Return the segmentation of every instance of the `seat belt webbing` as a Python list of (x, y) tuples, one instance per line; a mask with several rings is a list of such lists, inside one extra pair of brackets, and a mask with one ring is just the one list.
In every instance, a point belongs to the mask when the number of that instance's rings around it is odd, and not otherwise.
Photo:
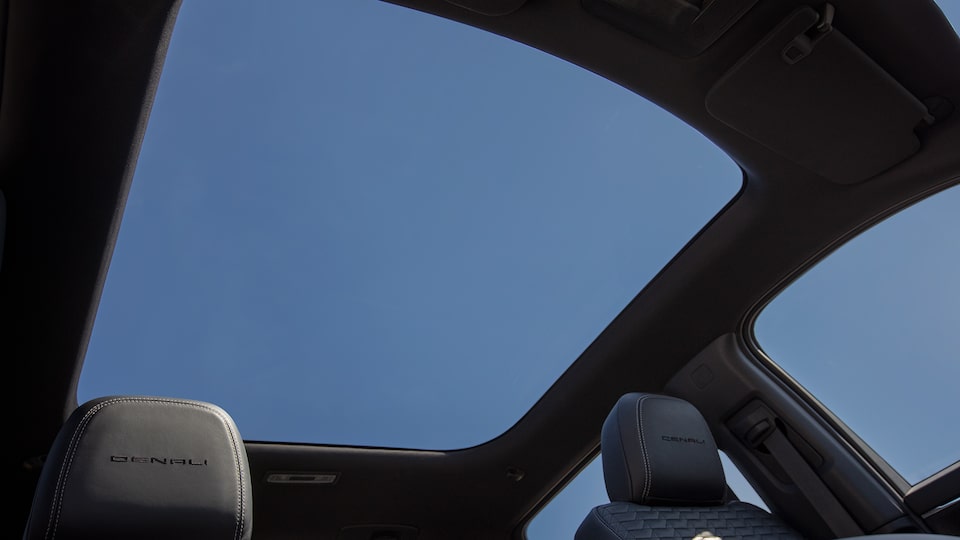
[(763, 441), (770, 453), (811, 503), (814, 508), (823, 518), (833, 533), (839, 538), (863, 535), (863, 531), (821, 479), (779, 428), (774, 427)]

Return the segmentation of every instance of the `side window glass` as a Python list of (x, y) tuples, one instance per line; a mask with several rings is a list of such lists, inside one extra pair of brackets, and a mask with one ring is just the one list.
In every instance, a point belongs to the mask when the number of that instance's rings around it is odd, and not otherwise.
[(526, 537), (532, 540), (543, 540), (565, 538), (573, 538), (577, 529), (592, 508), (609, 502), (603, 478), (602, 459), (599, 455), (588, 465), (530, 521), (526, 531)]
[(762, 311), (754, 327), (757, 343), (770, 358), (848, 426), (910, 484), (915, 484), (960, 459), (960, 409), (957, 405), (957, 383), (960, 379), (960, 248), (960, 188), (954, 187), (911, 206), (851, 240), (787, 288)]
[(724, 452), (720, 451), (720, 457), (728, 487), (729, 487), (740, 501), (752, 504), (769, 512), (769, 508), (745, 477)]

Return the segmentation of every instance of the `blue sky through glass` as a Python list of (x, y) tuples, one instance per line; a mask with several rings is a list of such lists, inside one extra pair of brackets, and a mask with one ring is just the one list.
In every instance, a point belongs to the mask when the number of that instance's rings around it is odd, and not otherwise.
[(234, 2), (185, 2), (175, 29), (80, 382), (80, 399), (116, 392), (171, 395), (213, 401), (232, 413), (246, 439), (444, 449), (472, 446), (495, 437), (514, 424), (655, 273), (738, 191), (740, 169), (697, 132), (629, 91), (542, 52), (469, 27), (380, 2), (351, 0), (237, 7)]
[[(960, 410), (956, 399), (960, 370), (960, 282), (955, 271), (960, 265), (960, 244), (955, 233), (960, 227), (960, 188), (951, 188), (899, 213), (850, 241), (791, 285), (762, 312), (756, 323), (757, 340), (770, 357), (822, 402), (911, 483), (916, 483), (960, 459), (960, 430), (943, 427), (960, 425)], [(912, 437), (902, 436), (908, 424)]]
[[(775, 360), (786, 360), (815, 391), (823, 381), (843, 385), (836, 388), (826, 387), (830, 398), (826, 403), (841, 413), (853, 413), (853, 428), (866, 427), (869, 434), (876, 435), (866, 441), (891, 454), (887, 457), (911, 480), (915, 481), (958, 458), (960, 431), (950, 431), (944, 444), (928, 445), (915, 455), (916, 446), (896, 438), (897, 429), (889, 429), (891, 422), (919, 422), (924, 429), (936, 428), (935, 434), (944, 435), (943, 426), (956, 424), (956, 393), (957, 369), (956, 319), (960, 314), (956, 295), (939, 297), (930, 305), (922, 305), (929, 295), (924, 294), (909, 301), (925, 316), (906, 321), (914, 332), (927, 332), (922, 326), (930, 319), (939, 319), (939, 328), (948, 330), (933, 344), (947, 354), (925, 356), (930, 362), (917, 373), (909, 374), (911, 396), (887, 389), (904, 378), (903, 370), (891, 372), (890, 366), (903, 365), (900, 357), (892, 364), (888, 354), (880, 355), (886, 362), (864, 357), (864, 350), (855, 348), (856, 342), (842, 339), (848, 320), (842, 315), (821, 309), (814, 314), (802, 308), (805, 296), (813, 290), (816, 298), (828, 297), (833, 304), (841, 300), (832, 294), (851, 295), (850, 282), (841, 275), (840, 283), (829, 283), (830, 276), (808, 278), (810, 283), (788, 288), (783, 297), (785, 313), (766, 312), (758, 323), (761, 342)], [(885, 252), (901, 254), (892, 257), (901, 269), (912, 258), (904, 252), (920, 255), (929, 267), (931, 259), (941, 259), (931, 267), (940, 274), (926, 284), (956, 285), (956, 278), (950, 273), (960, 265), (960, 248), (951, 232), (957, 230), (957, 207), (960, 188), (954, 188), (952, 193), (940, 194), (904, 216), (896, 216), (870, 233), (867, 246), (830, 263), (823, 273), (828, 274), (832, 265), (848, 266), (867, 263), (878, 264)], [(527, 534), (532, 540), (570, 538), (591, 508), (607, 502), (600, 461), (596, 459), (565, 487), (529, 524)], [(844, 351), (830, 351), (834, 366), (851, 358), (860, 359), (835, 372), (824, 362), (803, 363), (805, 352), (810, 353), (810, 341), (818, 341), (806, 331), (797, 332), (798, 323), (805, 329), (814, 326), (833, 341), (845, 341)], [(741, 500), (765, 507), (764, 503), (727, 457), (721, 455), (728, 483)], [(955, 29), (960, 31), (960, 0), (943, 0), (939, 4)], [(883, 246), (886, 229), (895, 229), (896, 243), (887, 251)], [(872, 383), (851, 386), (848, 381), (861, 379), (864, 372), (872, 374)], [(871, 310), (860, 310), (861, 330), (870, 324)], [(927, 242), (914, 242), (939, 227), (943, 236), (926, 237)], [(880, 332), (875, 330), (864, 336), (862, 332), (855, 338), (870, 340)], [(908, 418), (909, 413), (925, 409), (929, 414)], [(870, 291), (879, 301), (888, 298)], [(820, 321), (816, 317), (825, 313), (827, 317)], [(891, 333), (904, 335), (900, 328)], [(938, 391), (926, 392), (935, 386)], [(920, 402), (911, 400), (918, 395)], [(856, 239), (851, 244), (863, 242)]]
[[(173, 38), (80, 381), (79, 399), (117, 393), (161, 394), (213, 401), (231, 412), (246, 439), (446, 449), (480, 444), (510, 427), (675, 252), (738, 190), (741, 174), (726, 156), (689, 127), (628, 91), (548, 55), (474, 29), (371, 0), (270, 4), (185, 1)], [(530, 527), (532, 538), (569, 538), (590, 507), (606, 501), (596, 461)], [(941, 4), (957, 26), (960, 2), (949, 0)], [(736, 479), (733, 491), (748, 492)]]

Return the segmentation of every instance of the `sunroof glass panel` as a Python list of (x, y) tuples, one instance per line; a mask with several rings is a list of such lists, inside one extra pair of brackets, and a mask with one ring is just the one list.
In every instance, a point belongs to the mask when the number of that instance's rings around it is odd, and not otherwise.
[(273, 5), (207, 1), (184, 3), (175, 29), (80, 381), (80, 400), (107, 394), (155, 394), (213, 401), (231, 412), (246, 439), (442, 449), (465, 447), (488, 441), (513, 425), (644, 285), (740, 188), (741, 171), (707, 140), (675, 118), (619, 86), (544, 53), (470, 27), (376, 1), (346, 0)]

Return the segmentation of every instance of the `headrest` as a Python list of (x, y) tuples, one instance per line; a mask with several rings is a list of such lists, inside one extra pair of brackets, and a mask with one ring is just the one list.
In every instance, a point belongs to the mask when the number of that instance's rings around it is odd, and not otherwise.
[(602, 461), (607, 492), (611, 500), (655, 506), (693, 506), (722, 504), (726, 486), (725, 479), (716, 444), (704, 419), (694, 406), (683, 400), (666, 396), (642, 393), (629, 393), (620, 398), (607, 417), (602, 427), (601, 440)]
[(25, 540), (87, 538), (250, 539), (252, 530), (251, 489), (249, 467), (243, 442), (232, 419), (219, 407), (203, 402), (158, 397), (118, 396), (95, 399), (79, 407), (64, 424), (56, 438), (42, 470), (24, 536)]

